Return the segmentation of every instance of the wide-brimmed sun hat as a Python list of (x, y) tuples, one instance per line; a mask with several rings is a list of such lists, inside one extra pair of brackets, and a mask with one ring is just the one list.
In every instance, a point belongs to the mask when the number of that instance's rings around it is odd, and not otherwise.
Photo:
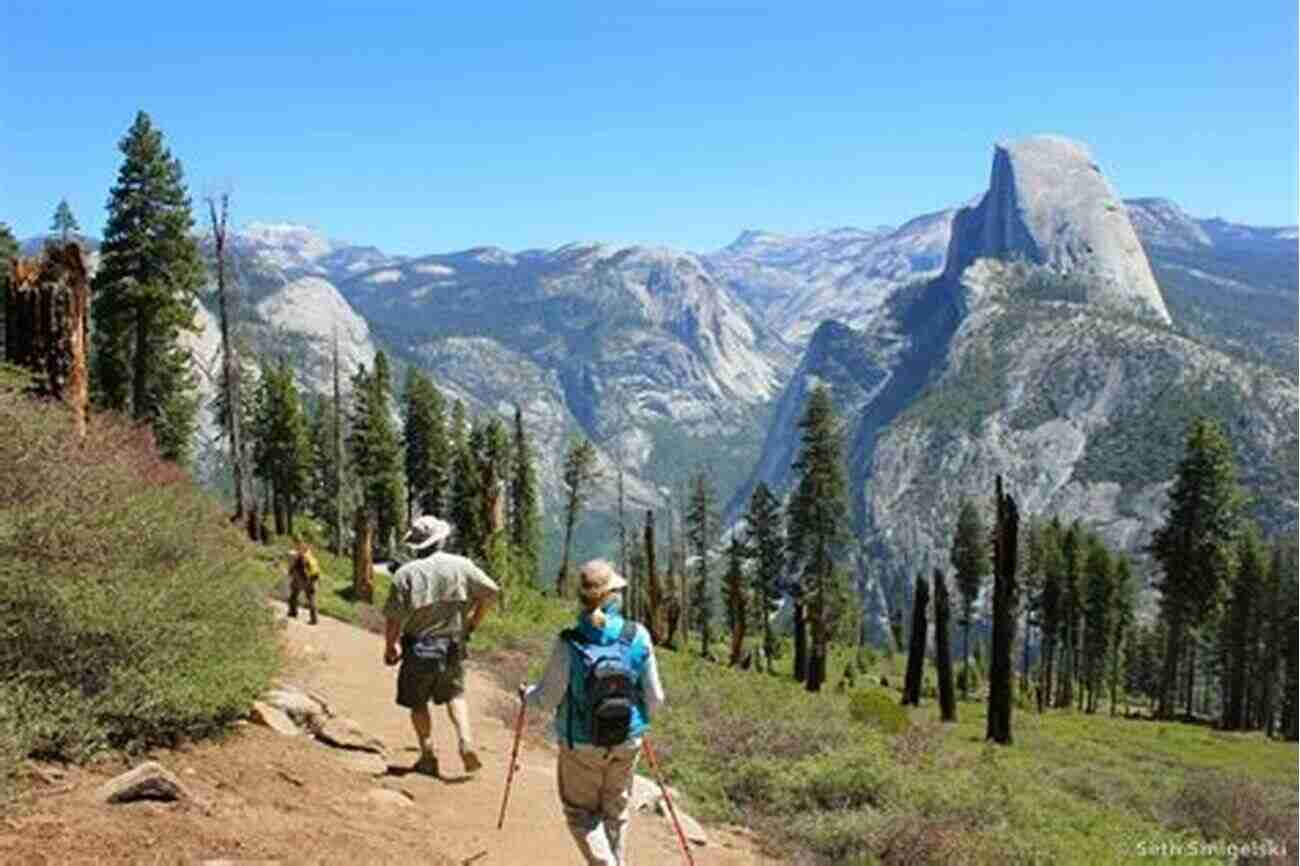
[(417, 551), (423, 550), (446, 539), (452, 533), (452, 526), (447, 522), (431, 515), (426, 515), (415, 519), (403, 539), (404, 544)]
[(610, 563), (602, 559), (596, 559), (585, 563), (580, 570), (581, 583), (579, 589), (580, 596), (590, 599), (599, 598), (607, 593), (627, 588), (627, 581), (615, 571)]

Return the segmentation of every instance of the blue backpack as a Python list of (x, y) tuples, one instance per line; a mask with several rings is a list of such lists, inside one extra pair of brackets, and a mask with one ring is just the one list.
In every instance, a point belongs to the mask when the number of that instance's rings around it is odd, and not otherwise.
[(593, 746), (610, 747), (623, 743), (628, 737), (634, 710), (641, 698), (637, 672), (632, 667), (630, 657), (637, 630), (636, 622), (626, 619), (616, 643), (605, 645), (592, 642), (576, 628), (561, 631), (560, 635), (574, 651), (582, 667), (583, 701), (574, 700), (571, 688), (567, 702), (567, 725), (569, 746), (573, 748), (575, 725), (580, 725)]

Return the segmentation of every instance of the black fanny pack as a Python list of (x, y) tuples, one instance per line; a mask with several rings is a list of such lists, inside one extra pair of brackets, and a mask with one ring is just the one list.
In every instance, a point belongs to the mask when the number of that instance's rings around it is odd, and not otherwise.
[(441, 667), (458, 660), (460, 649), (457, 642), (447, 636), (424, 636), (419, 638), (403, 637), (403, 654), (429, 664)]

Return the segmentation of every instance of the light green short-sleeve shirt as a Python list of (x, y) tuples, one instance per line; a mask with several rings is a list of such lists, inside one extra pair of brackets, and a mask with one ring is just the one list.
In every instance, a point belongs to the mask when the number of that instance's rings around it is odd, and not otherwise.
[(459, 639), (463, 634), (465, 615), (474, 602), (494, 599), (500, 593), (497, 584), (469, 559), (455, 554), (437, 552), (430, 556), (411, 561), (400, 568), (395, 575), (383, 611), (386, 618), (401, 620), (403, 634), (412, 637), (432, 636)]

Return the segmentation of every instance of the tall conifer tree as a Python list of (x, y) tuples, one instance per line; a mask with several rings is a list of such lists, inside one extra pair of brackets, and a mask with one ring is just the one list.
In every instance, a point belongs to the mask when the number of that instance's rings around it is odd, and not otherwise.
[(955, 571), (955, 579), (962, 603), (960, 621), (963, 627), (963, 653), (964, 665), (961, 685), (963, 698), (968, 697), (970, 646), (970, 630), (974, 620), (974, 612), (982, 587), (984, 578), (990, 573), (988, 534), (975, 502), (963, 499), (960, 504), (958, 520), (950, 556), (950, 561)]
[(825, 679), (826, 663), (833, 624), (836, 618), (834, 577), (837, 562), (842, 558), (847, 540), (847, 486), (842, 462), (841, 437), (828, 386), (818, 385), (811, 395), (799, 426), (801, 431), (801, 451), (793, 466), (798, 483), (787, 513), (789, 529), (787, 533), (792, 570), (800, 575), (797, 598), (807, 611), (807, 625), (811, 632), (811, 650), (805, 685), (808, 691), (818, 692)]
[(691, 607), (697, 619), (701, 636), (701, 655), (707, 658), (711, 652), (713, 605), (714, 594), (710, 575), (709, 548), (716, 530), (718, 520), (715, 510), (712, 484), (707, 474), (701, 470), (691, 479), (691, 492), (687, 515), (687, 532), (696, 560), (696, 579)]
[[(20, 255), (19, 245), (10, 228), (6, 223), (0, 222), (0, 312), (7, 310), (7, 300), (11, 275), (11, 262)], [(0, 347), (4, 347), (7, 337), (6, 315), (0, 315)], [(5, 351), (0, 348), (0, 358), (5, 357)]]
[(1202, 417), (1193, 420), (1187, 432), (1185, 452), (1168, 499), (1166, 523), (1153, 534), (1151, 551), (1163, 572), (1155, 587), (1161, 594), (1161, 612), (1168, 630), (1157, 710), (1159, 718), (1172, 718), (1179, 674), (1189, 630), (1197, 628), (1217, 604), (1229, 570), (1233, 543), (1237, 534), (1241, 501), (1230, 442), (1216, 422)]
[(536, 470), (532, 446), (526, 431), (521, 407), (517, 404), (515, 408), (513, 439), (511, 451), (513, 463), (510, 480), (510, 534), (521, 576), (534, 587), (539, 586), (543, 539)]
[(92, 386), (98, 402), (107, 408), (129, 412), (134, 419), (151, 425), (162, 454), (175, 459), (185, 458), (195, 427), (197, 400), (188, 356), (177, 342), (181, 331), (194, 329), (196, 293), (204, 279), (201, 256), (192, 234), (193, 220), (180, 164), (163, 145), (162, 136), (144, 112), (140, 112), (119, 146), (125, 157), (110, 195), (108, 219), (100, 251), (101, 263), (94, 279), (92, 303)]
[(1258, 603), (1261, 590), (1265, 588), (1267, 568), (1263, 546), (1256, 527), (1248, 523), (1237, 543), (1236, 566), (1231, 578), (1230, 594), (1225, 625), (1226, 631), (1221, 644), (1224, 660), (1222, 675), (1224, 700), (1222, 726), (1225, 730), (1242, 730), (1249, 727), (1248, 685), (1260, 673), (1252, 669), (1255, 645), (1260, 623), (1268, 621)]
[(61, 199), (53, 215), (51, 226), (51, 231), (57, 233), (61, 241), (65, 243), (69, 240), (69, 235), (80, 231), (80, 227), (66, 199)]
[(782, 580), (785, 564), (785, 548), (780, 504), (765, 483), (760, 481), (752, 494), (745, 519), (747, 527), (746, 552), (755, 562), (753, 577), (763, 628), (763, 651), (770, 673), (775, 650), (775, 638), (771, 624), (771, 617), (780, 600)]
[(573, 532), (581, 512), (590, 496), (590, 487), (599, 476), (596, 449), (590, 441), (582, 437), (576, 437), (571, 442), (563, 464), (562, 478), (565, 488), (565, 528), (561, 560), (556, 582), (557, 596), (564, 597), (568, 589), (568, 573)]

